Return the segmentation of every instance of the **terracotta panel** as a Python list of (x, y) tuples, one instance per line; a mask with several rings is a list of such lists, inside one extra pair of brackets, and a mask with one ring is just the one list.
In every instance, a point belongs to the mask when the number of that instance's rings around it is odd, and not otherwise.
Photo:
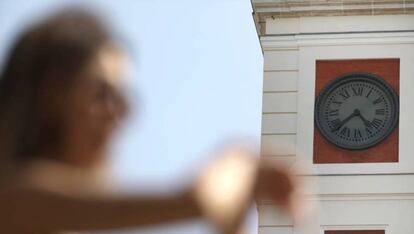
[[(315, 127), (314, 136), (313, 163), (317, 164), (330, 163), (359, 163), (398, 162), (398, 124), (394, 131), (383, 141), (379, 144), (371, 148), (363, 150), (348, 150), (337, 147), (328, 141), (322, 136), (317, 127)], [(397, 57), (390, 59), (366, 59), (344, 60), (320, 60), (316, 61), (316, 74), (315, 97), (318, 97), (321, 91), (329, 82), (342, 75), (353, 72), (362, 72), (371, 73), (379, 76), (389, 83), (396, 93), (399, 94), (399, 75), (400, 61)]]
[(385, 230), (328, 230), (330, 231), (325, 231), (325, 233), (323, 234), (385, 234)]

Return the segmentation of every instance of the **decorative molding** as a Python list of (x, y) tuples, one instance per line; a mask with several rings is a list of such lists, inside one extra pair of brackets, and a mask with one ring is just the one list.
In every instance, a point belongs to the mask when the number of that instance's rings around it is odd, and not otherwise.
[(293, 0), (254, 0), (252, 1), (255, 12), (262, 14), (262, 16), (270, 16), (281, 18), (311, 16), (335, 16), (358, 15), (373, 15), (396, 14), (409, 14), (414, 12), (414, 0)]
[(262, 36), (260, 40), (264, 51), (281, 50), (296, 50), (300, 47), (323, 46), (366, 45), (378, 45), (401, 44), (414, 44), (414, 32), (410, 31), (406, 32), (396, 32), (390, 33), (386, 32), (366, 33), (358, 33), (346, 34), (342, 33), (322, 34), (307, 34)]
[[(303, 200), (310, 201), (336, 201), (334, 202), (343, 201), (393, 201), (414, 200), (414, 193), (357, 193), (353, 194), (310, 194), (305, 196)], [(271, 201), (267, 200), (262, 200), (257, 202), (259, 206), (275, 205), (275, 203)]]
[(262, 35), (266, 35), (266, 18), (283, 18), (304, 17), (327, 16), (344, 16), (367, 15), (384, 15), (407, 14), (414, 14), (414, 0), (251, 0), (253, 8), (253, 16), (259, 36)]

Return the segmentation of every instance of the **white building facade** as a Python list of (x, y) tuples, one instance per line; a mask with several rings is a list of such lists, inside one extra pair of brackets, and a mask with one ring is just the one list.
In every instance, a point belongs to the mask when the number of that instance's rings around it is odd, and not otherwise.
[[(317, 190), (309, 194), (308, 199), (319, 204), (320, 210), (310, 223), (303, 225), (295, 225), (291, 219), (272, 212), (274, 204), (264, 201), (259, 204), (259, 234), (414, 234), (414, 228), (414, 0), (408, 0), (264, 0), (253, 0), (254, 15), (264, 56), (264, 72), (262, 130), (262, 146), (267, 148), (265, 158), (270, 161), (284, 160), (288, 162), (301, 161), (313, 170), (301, 177), (312, 180)], [(317, 66), (319, 61), (326, 62), (339, 61), (338, 70), (350, 72), (364, 72), (384, 74), (386, 82), (394, 84), (399, 100), (399, 122), (393, 131), (394, 138), (387, 137), (377, 145), (365, 150), (343, 150), (328, 142), (318, 135), (318, 128), (315, 123), (315, 102), (320, 94), (317, 86), (326, 87), (322, 79), (332, 74), (332, 81), (339, 75), (338, 71)], [(392, 151), (395, 157), (388, 158), (379, 156), (384, 149)], [(379, 61), (395, 61), (394, 68), (382, 65)], [(317, 146), (317, 140), (324, 142), (325, 146)], [(341, 158), (332, 159), (337, 154), (342, 154)], [(324, 154), (323, 159), (317, 159)]]

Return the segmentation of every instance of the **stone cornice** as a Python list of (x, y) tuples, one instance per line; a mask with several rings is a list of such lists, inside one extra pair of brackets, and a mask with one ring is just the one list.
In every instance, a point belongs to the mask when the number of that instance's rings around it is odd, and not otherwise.
[(259, 36), (264, 34), (264, 26), (266, 18), (270, 17), (275, 18), (305, 17), (318, 16), (336, 16), (369, 15), (381, 15), (404, 14), (414, 14), (414, 0), (252, 0), (252, 2), (254, 13), (254, 17)]
[(407, 14), (414, 13), (414, 0), (253, 0), (254, 11), (259, 14), (277, 17), (290, 17), (313, 16), (359, 15), (373, 15), (396, 14)]

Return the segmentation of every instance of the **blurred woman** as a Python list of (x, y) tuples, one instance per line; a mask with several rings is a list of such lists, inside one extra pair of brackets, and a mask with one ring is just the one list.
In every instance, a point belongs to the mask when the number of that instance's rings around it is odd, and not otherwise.
[(54, 16), (32, 27), (18, 38), (6, 61), (0, 81), (0, 153), (2, 160), (0, 179), (0, 233), (56, 233), (62, 231), (80, 231), (138, 227), (194, 218), (205, 218), (214, 224), (221, 233), (235, 233), (249, 205), (258, 194), (273, 200), (288, 209), (292, 207), (293, 183), (286, 171), (262, 166), (249, 151), (234, 149), (224, 152), (204, 170), (195, 182), (186, 190), (174, 195), (163, 195), (147, 197), (119, 195), (107, 189), (100, 179), (99, 168), (105, 160), (106, 148), (111, 135), (128, 111), (128, 107), (120, 90), (125, 56), (112, 40), (105, 26), (91, 14), (78, 11), (67, 11)]

